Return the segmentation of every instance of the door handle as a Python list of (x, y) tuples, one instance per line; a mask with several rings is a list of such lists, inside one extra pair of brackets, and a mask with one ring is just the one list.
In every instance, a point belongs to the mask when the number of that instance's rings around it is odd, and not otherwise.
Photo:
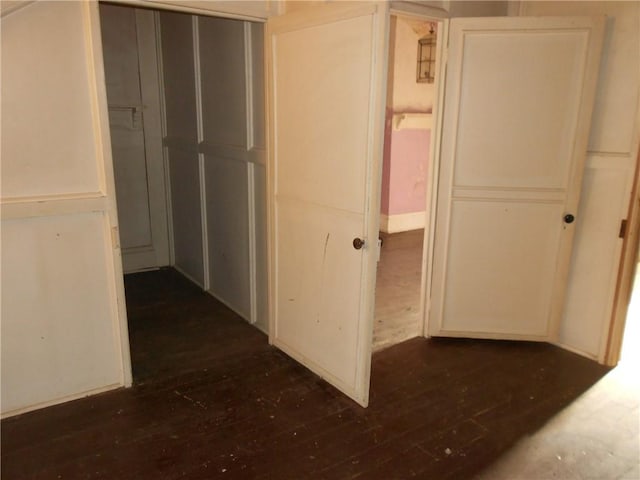
[(365, 244), (365, 242), (363, 239), (356, 237), (353, 241), (353, 247), (357, 250), (358, 250), (362, 249)]
[(564, 217), (564, 222), (568, 224), (570, 224), (574, 222), (575, 218), (575, 216), (571, 214), (566, 214)]

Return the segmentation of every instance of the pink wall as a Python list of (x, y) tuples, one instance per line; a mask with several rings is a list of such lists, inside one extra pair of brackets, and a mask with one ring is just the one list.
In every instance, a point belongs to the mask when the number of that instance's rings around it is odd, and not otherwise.
[(425, 211), (426, 195), (427, 169), (430, 145), (431, 130), (425, 129), (412, 129), (392, 130), (391, 125), (392, 112), (388, 109), (385, 127), (385, 138), (382, 181), (382, 193), (381, 212), (386, 215), (394, 215)]

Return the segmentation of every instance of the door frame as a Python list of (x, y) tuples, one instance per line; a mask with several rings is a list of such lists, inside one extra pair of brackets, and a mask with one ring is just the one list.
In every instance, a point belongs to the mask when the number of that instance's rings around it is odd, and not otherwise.
[(422, 6), (404, 2), (394, 2), (390, 10), (390, 15), (408, 17), (427, 22), (437, 22), (436, 59), (436, 73), (434, 83), (434, 98), (432, 110), (433, 124), (431, 130), (429, 154), (427, 165), (427, 178), (425, 197), (425, 229), (423, 237), (421, 272), (420, 303), (420, 330), (423, 337), (428, 337), (429, 316), (431, 307), (431, 293), (433, 270), (433, 261), (435, 249), (435, 215), (438, 197), (437, 191), (440, 163), (440, 152), (441, 148), (444, 96), (445, 91), (449, 22), (449, 13), (438, 8)]
[[(640, 151), (638, 139), (640, 137), (636, 132), (636, 163), (631, 196), (627, 216), (627, 231), (623, 241), (622, 249), (616, 282), (613, 305), (607, 331), (606, 348), (601, 361), (608, 366), (615, 366), (620, 359), (624, 337), (629, 305), (634, 287), (634, 281), (638, 267), (638, 257), (640, 250)], [(636, 124), (640, 124), (640, 103), (639, 101), (638, 118)]]
[[(113, 191), (113, 201), (109, 203), (109, 216), (113, 225), (110, 237), (118, 251), (113, 257), (119, 336), (123, 369), (123, 387), (131, 387), (133, 382), (128, 315), (125, 301), (124, 274), (118, 227), (117, 200), (115, 196), (115, 184), (108, 115), (108, 106), (104, 73), (103, 49), (99, 8), (100, 0), (87, 7), (90, 12), (91, 21), (90, 30), (93, 65), (95, 69), (95, 86), (98, 98), (96, 109), (100, 117), (101, 145), (103, 152), (103, 166), (109, 190)], [(265, 24), (269, 15), (277, 15), (279, 10), (271, 6), (263, 10), (249, 4), (213, 1), (206, 8), (201, 5), (193, 6), (186, 1), (183, 5), (166, 0), (109, 0), (107, 3), (134, 9), (153, 9), (154, 36), (159, 94), (159, 122), (162, 137), (166, 136), (166, 111), (163, 93), (164, 87), (159, 20), (160, 10), (197, 16), (211, 17)], [(173, 265), (175, 261), (170, 178), (167, 148), (162, 144), (162, 160), (164, 169), (169, 263)], [(257, 299), (255, 293), (255, 276), (251, 280), (252, 287), (251, 316), (248, 323), (255, 326)], [(251, 268), (250, 275), (256, 275), (256, 268)], [(249, 228), (255, 236), (255, 225)], [(250, 192), (250, 199), (254, 198), (254, 192)], [(10, 10), (3, 8), (2, 15)], [(15, 9), (20, 8), (26, 4), (17, 5)], [(267, 126), (265, 121), (265, 139), (267, 132)], [(253, 248), (257, 247), (254, 242), (250, 242)], [(265, 78), (265, 97), (267, 91)], [(255, 252), (249, 254), (255, 256)]]

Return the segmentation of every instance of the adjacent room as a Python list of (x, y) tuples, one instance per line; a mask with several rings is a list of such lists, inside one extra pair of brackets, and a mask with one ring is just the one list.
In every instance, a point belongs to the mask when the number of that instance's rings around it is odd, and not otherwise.
[(375, 351), (423, 334), (424, 324), (423, 297), (424, 236), (431, 201), (427, 201), (433, 179), (429, 174), (434, 102), (436, 98), (435, 85), (437, 38), (437, 22), (413, 17), (395, 15), (391, 16), (383, 162), (380, 227), (381, 252), (377, 270), (375, 316), (373, 347)]

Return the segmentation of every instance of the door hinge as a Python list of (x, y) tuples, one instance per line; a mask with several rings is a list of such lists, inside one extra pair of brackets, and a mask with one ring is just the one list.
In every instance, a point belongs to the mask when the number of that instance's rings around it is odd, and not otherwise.
[(619, 238), (624, 239), (626, 235), (627, 231), (627, 219), (626, 219), (621, 220), (621, 221), (619, 233)]

